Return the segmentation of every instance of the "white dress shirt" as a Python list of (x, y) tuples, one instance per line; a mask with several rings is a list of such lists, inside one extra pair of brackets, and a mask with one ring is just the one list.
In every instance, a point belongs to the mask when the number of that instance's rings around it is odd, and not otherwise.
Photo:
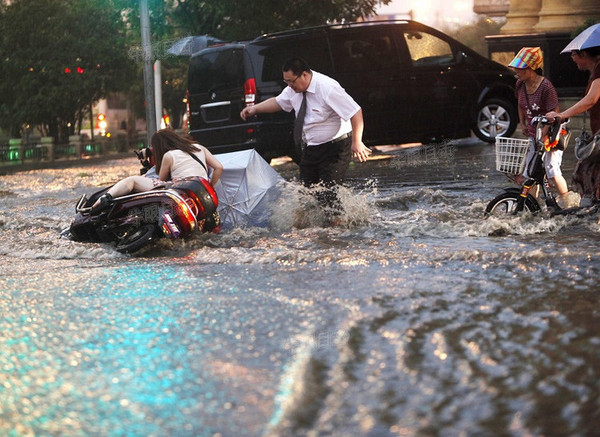
[[(359, 111), (360, 107), (338, 82), (331, 78), (313, 70), (311, 81), (306, 92), (307, 100), (307, 105), (303, 128), (303, 140), (308, 146), (312, 146), (326, 143), (344, 134), (351, 132), (352, 128), (349, 119)], [(278, 104), (286, 112), (293, 110), (298, 113), (304, 94), (295, 92), (291, 87), (286, 87), (276, 98)]]

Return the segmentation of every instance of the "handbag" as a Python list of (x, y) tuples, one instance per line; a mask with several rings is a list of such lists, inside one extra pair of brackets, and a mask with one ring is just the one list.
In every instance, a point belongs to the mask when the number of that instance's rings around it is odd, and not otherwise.
[(583, 132), (575, 139), (575, 156), (578, 161), (589, 160), (596, 162), (596, 161), (600, 161), (600, 132), (594, 135), (592, 135), (585, 131), (581, 131)]
[(595, 162), (600, 161), (600, 131), (599, 131), (592, 135), (585, 130), (586, 117), (586, 113), (584, 113), (584, 118), (582, 132), (575, 140), (575, 156), (578, 161), (589, 160)]

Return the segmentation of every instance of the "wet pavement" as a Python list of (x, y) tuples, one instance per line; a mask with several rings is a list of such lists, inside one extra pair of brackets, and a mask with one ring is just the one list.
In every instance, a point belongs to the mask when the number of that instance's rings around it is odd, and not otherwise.
[[(344, 226), (324, 227), (317, 211), (295, 181), (297, 166), (282, 159), (273, 165), (287, 180), (280, 199), (272, 205), (270, 227), (231, 229), (217, 235), (199, 235), (187, 241), (165, 241), (137, 256), (120, 255), (111, 245), (74, 243), (57, 236), (71, 222), (77, 197), (139, 170), (135, 157), (70, 168), (39, 170), (0, 177), (0, 435), (263, 436), (594, 435), (600, 422), (600, 299), (597, 286), (600, 269), (598, 217), (551, 217), (547, 215), (483, 219), (485, 205), (511, 183), (495, 169), (494, 147), (471, 139), (437, 146), (386, 149), (367, 163), (352, 165), (342, 199), (346, 209)], [(575, 164), (568, 150), (562, 167), (567, 179)]]

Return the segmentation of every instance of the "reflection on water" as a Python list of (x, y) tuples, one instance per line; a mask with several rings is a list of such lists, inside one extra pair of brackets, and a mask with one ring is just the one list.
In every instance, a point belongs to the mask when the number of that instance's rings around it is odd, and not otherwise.
[[(277, 435), (594, 435), (600, 420), (600, 345), (598, 217), (522, 217), (482, 220), (484, 206), (508, 183), (494, 171), (493, 148), (468, 142), (455, 147), (445, 161), (429, 162), (430, 155), (396, 155), (350, 168), (350, 187), (340, 194), (347, 211), (344, 226), (323, 228), (312, 198), (294, 180), (296, 169), (291, 163), (276, 167), (288, 181), (271, 212), (271, 227), (234, 229), (218, 235), (199, 235), (187, 241), (164, 241), (137, 257), (119, 255), (111, 245), (74, 243), (57, 237), (73, 216), (78, 196), (137, 171), (136, 159), (108, 162), (90, 167), (35, 171), (0, 177), (0, 435)], [(567, 175), (574, 164), (567, 157), (563, 169)]]

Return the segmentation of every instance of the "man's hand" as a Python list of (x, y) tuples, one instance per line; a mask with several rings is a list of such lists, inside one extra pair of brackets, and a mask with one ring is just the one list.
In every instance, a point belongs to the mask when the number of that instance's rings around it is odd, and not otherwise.
[(372, 150), (365, 146), (361, 140), (360, 142), (353, 142), (351, 148), (352, 157), (360, 162), (364, 162), (367, 161), (368, 157), (372, 152)]
[(255, 106), (245, 106), (240, 113), (240, 117), (245, 121), (247, 121), (248, 118), (254, 116), (252, 115), (256, 115), (256, 111), (253, 111), (254, 107)]
[(275, 97), (271, 97), (265, 101), (251, 106), (244, 107), (240, 113), (241, 120), (247, 121), (251, 117), (255, 116), (260, 113), (272, 113), (280, 111), (281, 109)]

